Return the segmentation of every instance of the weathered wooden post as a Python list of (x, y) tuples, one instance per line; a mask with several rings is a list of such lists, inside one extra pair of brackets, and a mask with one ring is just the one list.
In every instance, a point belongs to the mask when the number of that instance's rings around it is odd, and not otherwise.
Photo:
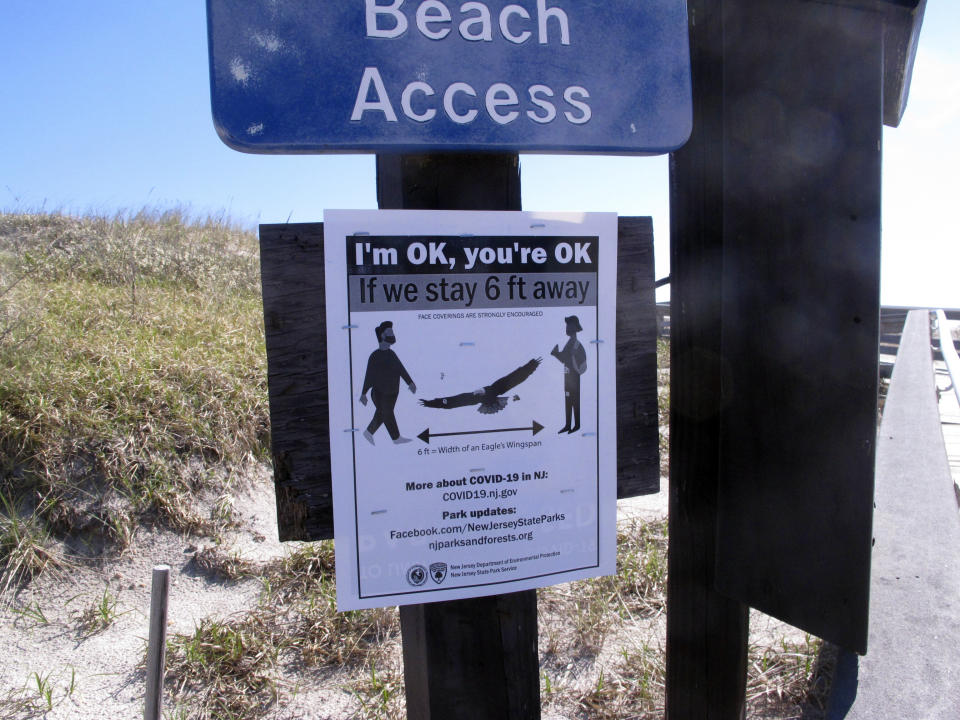
[[(215, 124), (224, 142), (239, 150), (268, 153), (377, 152), (379, 205), (382, 209), (520, 210), (518, 151), (660, 154), (682, 146), (690, 130), (689, 77), (684, 4), (675, 0), (602, 4), (559, 0), (527, 4), (471, 3), (457, 9), (440, 2), (301, 3), (283, 0), (208, 0), (212, 93)], [(361, 228), (339, 228), (326, 247), (322, 224), (261, 226), (261, 254), (277, 506), (282, 540), (329, 538), (333, 531), (331, 467), (340, 479), (353, 475), (354, 506), (337, 505), (338, 531), (358, 516), (356, 456), (347, 440), (377, 443), (353, 421), (352, 354), (350, 335), (327, 335), (324, 286), (351, 274), (324, 276), (324, 253), (338, 253), (326, 267), (339, 273), (344, 241), (356, 251), (347, 262), (356, 277), (377, 275), (362, 265)], [(403, 607), (401, 612), (409, 716), (416, 718), (534, 718), (539, 716), (535, 591)], [(650, 219), (621, 219), (617, 296), (622, 310), (615, 318), (595, 303), (595, 326), (617, 336), (616, 361), (603, 337), (592, 338), (594, 358), (603, 358), (606, 392), (595, 391), (603, 423), (580, 437), (601, 437), (595, 453), (579, 453), (603, 466), (604, 572), (613, 568), (613, 410), (617, 416), (617, 487), (620, 497), (655, 491), (658, 484), (652, 237)], [(439, 586), (447, 572), (409, 563), (401, 574), (408, 598), (429, 578)], [(361, 561), (340, 564), (339, 550), (359, 546), (358, 538), (338, 534), (338, 575), (346, 566), (361, 585)], [(333, 436), (327, 421), (329, 407), (352, 419)], [(605, 258), (601, 294), (610, 304), (613, 265)], [(338, 384), (327, 384), (327, 342), (339, 368)], [(543, 573), (509, 586), (528, 588), (557, 573)], [(570, 568), (570, 573), (599, 568), (600, 526), (597, 522), (597, 564)], [(556, 221), (556, 233), (569, 232), (580, 220)], [(595, 238), (613, 239), (609, 215)], [(350, 317), (349, 293), (333, 294)], [(558, 550), (521, 559), (518, 563), (562, 554)], [(476, 585), (462, 585), (453, 597), (467, 596)], [(370, 603), (395, 595), (366, 595)], [(615, 402), (609, 379), (618, 378)], [(348, 319), (341, 330), (358, 328)]]
[(723, 68), (721, 3), (702, 0), (690, 0), (691, 66), (694, 97), (694, 131), (685, 147), (671, 156), (671, 386), (667, 644), (666, 709), (668, 718), (712, 718), (730, 720), (741, 717), (744, 707), (748, 621), (748, 608), (738, 601), (719, 594), (715, 589), (716, 519), (722, 368), (721, 352), (722, 184), (722, 86)]
[(748, 607), (755, 607), (846, 648), (866, 652), (878, 363), (881, 123), (897, 124), (904, 108), (923, 4), (915, 1), (689, 0), (695, 119), (692, 140), (671, 158), (672, 367), (670, 553), (668, 600), (668, 718), (737, 718), (743, 715)]
[[(528, 720), (540, 717), (536, 595), (535, 589), (516, 593), (444, 602), (401, 606), (400, 611), (408, 718), (412, 720), (471, 720), (477, 718), (502, 718), (506, 720)], [(520, 169), (517, 155), (377, 155), (377, 196), (381, 209), (520, 210)]]
[[(326, 373), (323, 318), (325, 314), (323, 277), (322, 224), (261, 226), (262, 264), (274, 461), (282, 539), (330, 537), (330, 460), (323, 450), (328, 435)], [(403, 607), (401, 614), (404, 637), (405, 676), (410, 717), (529, 717), (539, 713), (535, 591), (526, 591), (507, 595)], [(659, 481), (655, 352), (656, 321), (654, 299), (652, 224), (649, 218), (621, 218), (619, 222), (619, 251), (617, 281), (617, 497), (629, 497), (658, 491)], [(505, 177), (516, 184), (516, 163), (508, 156), (465, 158), (469, 168), (493, 163), (494, 167), (476, 173)], [(448, 192), (451, 184), (423, 178), (416, 184), (435, 196)], [(429, 172), (448, 173), (465, 160), (455, 155), (433, 159), (442, 169)], [(399, 158), (387, 157), (380, 160), (382, 175), (396, 171), (388, 165)], [(411, 159), (415, 171), (406, 175), (408, 182), (430, 155)]]

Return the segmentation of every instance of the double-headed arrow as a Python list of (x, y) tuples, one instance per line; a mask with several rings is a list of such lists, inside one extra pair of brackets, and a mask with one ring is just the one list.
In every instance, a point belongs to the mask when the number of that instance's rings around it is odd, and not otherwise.
[(429, 445), (431, 437), (436, 437), (465, 435), (524, 431), (532, 431), (532, 435), (535, 435), (543, 429), (542, 425), (533, 419), (531, 427), (479, 430), (455, 432), (431, 433), (429, 427), (417, 436), (417, 437)]

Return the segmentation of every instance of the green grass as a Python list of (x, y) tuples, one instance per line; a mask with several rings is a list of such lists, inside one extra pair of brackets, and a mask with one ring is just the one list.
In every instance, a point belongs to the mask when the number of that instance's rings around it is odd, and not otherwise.
[(76, 691), (76, 671), (73, 667), (60, 669), (56, 674), (52, 671), (36, 671), (31, 673), (21, 689), (11, 689), (0, 695), (0, 720), (24, 720), (28, 718), (44, 717)]
[(223, 621), (208, 619), (202, 621), (191, 635), (176, 635), (167, 644), (167, 678), (175, 703), (190, 709), (190, 718), (242, 718), (262, 716), (278, 698), (282, 688), (279, 660), (281, 650), (287, 642), (285, 638), (277, 635), (275, 627), (254, 616), (248, 616), (235, 620)]
[(404, 690), (402, 674), (392, 670), (385, 671), (381, 668), (378, 672), (375, 662), (371, 661), (369, 665), (369, 672), (359, 684), (350, 690), (360, 705), (360, 717), (366, 720), (402, 720), (406, 717), (405, 706), (403, 702)]
[(119, 597), (106, 587), (102, 594), (84, 608), (78, 615), (81, 636), (88, 637), (107, 629), (120, 616), (128, 611), (120, 611)]
[[(805, 717), (804, 712), (823, 712), (826, 704), (827, 670), (818, 666), (821, 643), (808, 635), (802, 643), (782, 641), (779, 647), (751, 647), (748, 654), (746, 703), (748, 717)], [(664, 713), (666, 673), (664, 648), (643, 644), (638, 647), (624, 646), (615, 662), (608, 669), (600, 668), (595, 685), (585, 692), (561, 690), (558, 697), (549, 700), (574, 707), (592, 720), (614, 720), (620, 718), (632, 718), (638, 720), (658, 720)]]
[[(0, 457), (0, 492), (6, 500), (0, 515), (0, 562), (5, 586), (30, 578), (39, 561), (18, 560), (18, 539), (27, 529), (39, 556), (49, 537), (61, 538), (78, 533), (107, 537), (122, 550), (140, 522), (156, 520), (186, 532), (212, 532), (227, 519), (200, 510), (196, 498), (219, 491), (248, 460), (267, 456), (268, 418), (257, 243), (253, 234), (215, 220), (194, 221), (181, 212), (145, 212), (110, 218), (33, 214), (0, 214)], [(24, 516), (24, 498), (40, 498)]]
[(789, 642), (781, 640), (779, 647), (750, 647), (748, 655), (747, 699), (749, 706), (757, 710), (772, 707), (811, 705), (813, 709), (824, 711), (827, 698), (818, 685), (817, 660), (823, 642), (807, 634), (802, 642)]
[[(602, 645), (610, 629), (619, 621), (637, 618), (649, 618), (665, 611), (666, 596), (667, 548), (667, 524), (665, 520), (646, 522), (631, 520), (618, 526), (617, 551), (617, 575), (595, 578), (557, 587), (544, 588), (539, 593), (541, 602), (568, 618), (573, 629), (573, 653), (595, 653)], [(548, 638), (546, 650), (556, 653), (563, 650), (555, 638)]]
[(35, 626), (46, 626), (51, 623), (45, 612), (38, 602), (34, 602), (20, 608), (11, 608), (11, 612), (23, 620)]
[(395, 609), (336, 612), (332, 542), (300, 544), (279, 560), (259, 566), (226, 553), (205, 552), (197, 566), (214, 576), (260, 577), (263, 585), (260, 601), (253, 609), (227, 620), (206, 619), (190, 634), (176, 634), (169, 639), (167, 653), (167, 687), (183, 716), (195, 719), (262, 717), (293, 694), (295, 688), (285, 679), (284, 669), (296, 668), (295, 674), (307, 669), (326, 667), (369, 667), (363, 681), (350, 691), (362, 706), (364, 717), (393, 717), (402, 692), (396, 674), (382, 672), (380, 661), (385, 647), (399, 635), (399, 620)]
[(616, 664), (609, 673), (601, 672), (596, 685), (587, 692), (576, 697), (576, 705), (591, 718), (598, 720), (613, 720), (626, 717), (647, 720), (663, 718), (665, 687), (665, 660), (662, 648), (655, 648), (645, 645), (631, 651), (626, 649), (622, 650)]
[(0, 595), (11, 588), (25, 583), (44, 570), (63, 567), (63, 562), (60, 551), (52, 540), (43, 520), (35, 514), (28, 503), (12, 501), (7, 494), (0, 492), (0, 582)]

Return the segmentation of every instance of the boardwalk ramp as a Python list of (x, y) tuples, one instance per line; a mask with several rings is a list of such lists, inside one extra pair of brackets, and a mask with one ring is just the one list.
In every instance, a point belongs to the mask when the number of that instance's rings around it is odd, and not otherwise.
[(898, 351), (878, 439), (868, 652), (864, 657), (841, 653), (828, 711), (829, 720), (943, 720), (960, 718), (960, 517), (940, 425), (931, 348), (929, 312), (916, 310), (909, 312)]

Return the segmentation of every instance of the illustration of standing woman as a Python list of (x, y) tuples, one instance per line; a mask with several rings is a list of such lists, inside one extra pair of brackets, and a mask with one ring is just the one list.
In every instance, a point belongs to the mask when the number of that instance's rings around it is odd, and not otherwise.
[(391, 321), (384, 321), (374, 329), (379, 346), (369, 357), (361, 395), (359, 399), (362, 405), (368, 404), (366, 395), (369, 389), (376, 410), (368, 426), (363, 434), (367, 441), (374, 445), (374, 435), (381, 425), (385, 425), (390, 436), (395, 444), (407, 443), (411, 440), (400, 435), (394, 412), (399, 393), (399, 382), (401, 378), (406, 382), (411, 393), (416, 392), (416, 386), (400, 360), (390, 347), (397, 341)]
[(576, 315), (565, 317), (566, 334), (570, 337), (561, 351), (556, 344), (550, 353), (564, 365), (565, 423), (558, 433), (573, 433), (580, 429), (580, 376), (587, 370), (587, 356), (583, 345), (577, 340), (576, 335), (582, 328)]

